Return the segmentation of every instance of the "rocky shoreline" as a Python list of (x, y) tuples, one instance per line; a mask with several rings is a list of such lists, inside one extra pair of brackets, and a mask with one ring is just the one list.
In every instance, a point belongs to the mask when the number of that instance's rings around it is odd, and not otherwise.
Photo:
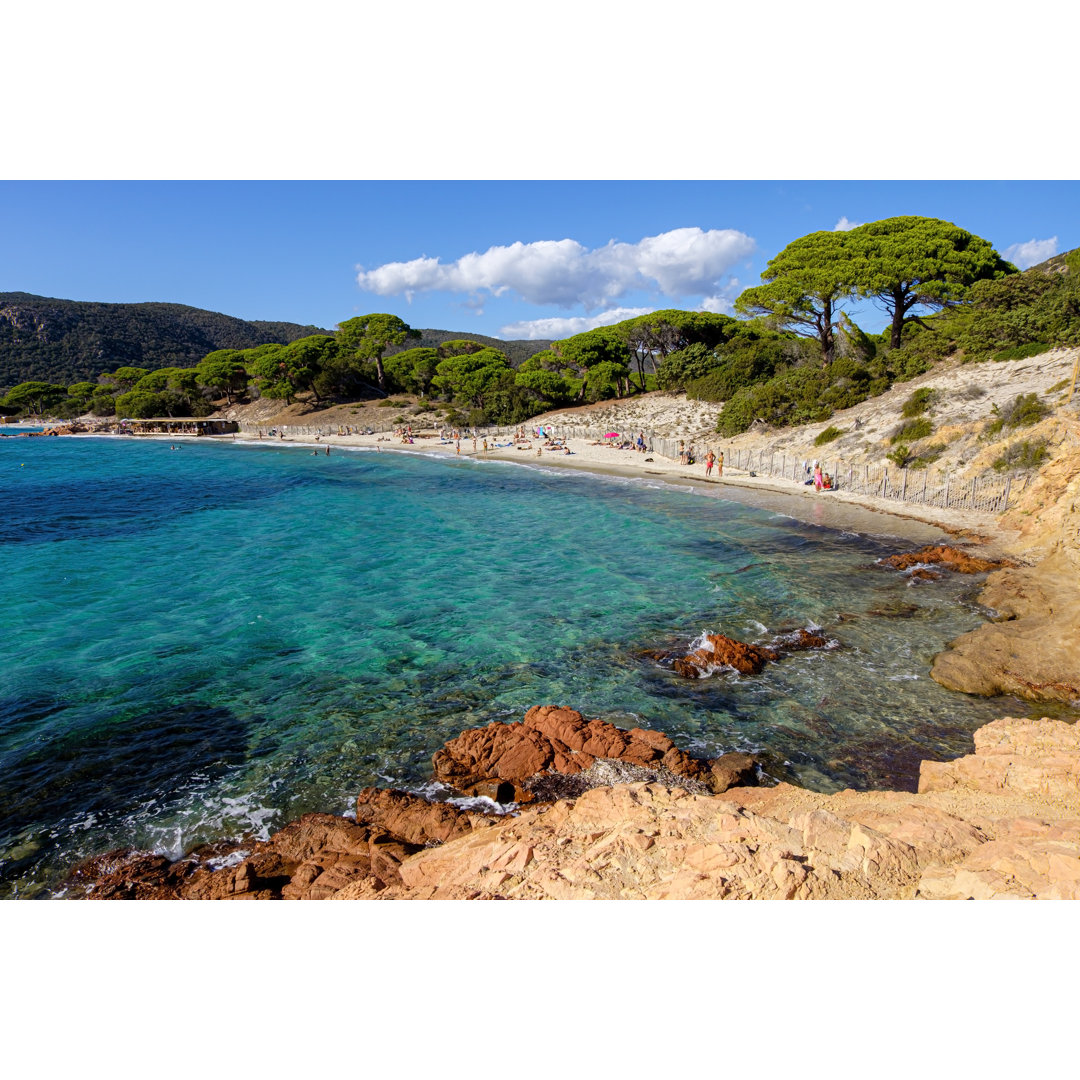
[[(917, 794), (885, 791), (818, 794), (787, 784), (760, 788), (761, 769), (752, 756), (733, 752), (711, 760), (693, 759), (659, 731), (620, 728), (560, 706), (531, 708), (521, 721), (465, 730), (432, 758), (432, 780), (455, 792), (456, 802), (432, 801), (407, 792), (366, 787), (357, 797), (355, 819), (311, 812), (262, 841), (204, 846), (175, 861), (146, 851), (118, 850), (92, 859), (74, 870), (61, 895), (94, 899), (723, 898), (965, 898), (1007, 896), (1080, 898), (1080, 729), (1060, 721), (1004, 718), (975, 732), (975, 754), (952, 762), (922, 762)], [(990, 574), (982, 597), (1002, 618), (966, 635), (935, 659), (933, 678), (969, 692), (1074, 702), (1080, 695), (1070, 628), (1080, 624), (1080, 607), (1066, 623), (1052, 586), (1072, 573), (1075, 562), (1062, 545), (1035, 567), (1018, 567), (1013, 560), (988, 559), (943, 544), (883, 559), (879, 566), (930, 583), (944, 572)], [(687, 678), (700, 678), (723, 666), (752, 676), (796, 649), (835, 647), (835, 643), (801, 628), (780, 635), (769, 649), (707, 634), (684, 655), (650, 653)], [(1013, 679), (996, 636), (1028, 642), (1032, 657)]]
[(97, 857), (74, 871), (67, 895), (100, 899), (808, 899), (960, 899), (1006, 897), (1080, 899), (1080, 729), (1060, 721), (1003, 718), (975, 732), (975, 753), (952, 762), (923, 762), (918, 793), (845, 791), (825, 796), (786, 784), (760, 788), (754, 758), (737, 753), (706, 762), (688, 757), (658, 731), (620, 729), (563, 707), (532, 708), (520, 724), (494, 724), (464, 732), (434, 756), (434, 772), (462, 782), (471, 790), (511, 788), (527, 801), (513, 814), (483, 812), (394, 790), (367, 788), (357, 798), (355, 819), (310, 813), (260, 843), (201, 849), (176, 862), (148, 852), (120, 851)]

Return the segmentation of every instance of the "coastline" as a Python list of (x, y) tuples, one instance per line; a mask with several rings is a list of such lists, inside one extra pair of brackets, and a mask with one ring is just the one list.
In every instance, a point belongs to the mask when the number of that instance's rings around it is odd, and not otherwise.
[[(736, 854), (727, 847), (735, 840), (705, 832), (716, 815), (719, 796), (690, 795), (702, 817), (693, 834), (680, 834), (679, 816), (687, 807), (677, 788), (669, 788), (666, 795), (651, 785), (634, 789), (639, 793), (629, 801), (646, 806), (646, 820), (641, 820), (622, 793), (629, 791), (623, 784), (601, 788), (602, 793), (582, 800), (578, 818), (586, 811), (604, 816), (605, 828), (598, 830), (620, 845), (625, 842), (631, 864), (654, 877), (610, 877), (605, 865), (590, 855), (581, 872), (588, 880), (564, 889), (543, 891), (555, 873), (568, 880), (562, 852), (575, 853), (597, 827), (590, 817), (583, 831), (576, 826), (558, 835), (550, 852), (545, 838), (555, 819), (546, 815), (573, 814), (573, 801), (555, 804), (551, 810), (532, 810), (503, 824), (486, 822), (483, 836), (461, 837), (462, 843), (440, 845), (437, 854), (401, 848), (397, 871), (387, 867), (387, 874), (398, 873), (401, 883), (384, 878), (349, 881), (345, 872), (351, 867), (374, 866), (371, 844), (389, 845), (371, 836), (362, 839), (364, 847), (350, 846), (361, 838), (339, 837), (342, 828), (347, 832), (360, 826), (340, 824), (346, 819), (325, 820), (324, 815), (302, 827), (296, 820), (281, 830), (286, 842), (304, 828), (315, 827), (312, 840), (305, 832), (300, 846), (313, 846), (312, 857), (298, 862), (291, 877), (299, 898), (366, 898), (385, 893), (387, 897), (422, 897), (462, 899), (478, 895), (527, 897), (592, 895), (616, 898), (615, 893), (660, 898), (722, 897), (726, 895), (812, 897), (842, 896), (854, 898), (917, 896), (941, 896), (1018, 894), (1009, 887), (999, 885), (999, 878), (986, 879), (985, 892), (970, 888), (966, 875), (983, 871), (977, 860), (965, 866), (969, 855), (992, 853), (992, 848), (969, 849), (965, 840), (947, 854), (948, 874), (940, 872), (937, 842), (932, 836), (919, 837), (926, 851), (918, 857), (917, 873), (907, 866), (908, 855), (880, 837), (891, 837), (897, 829), (897, 843), (909, 844), (908, 830), (921, 828), (927, 814), (953, 816), (956, 786), (949, 772), (945, 793), (931, 800), (916, 798), (903, 792), (847, 793), (847, 801), (786, 786), (758, 791), (740, 789), (725, 796), (721, 813), (728, 814), (733, 805), (739, 819), (766, 821), (766, 830), (802, 828), (802, 842), (811, 863), (793, 860), (779, 851), (768, 853), (768, 860), (747, 865), (752, 874), (741, 893), (730, 892), (731, 874), (717, 872), (733, 865), (727, 862), (699, 866), (694, 875), (681, 878), (680, 859), (655, 861), (647, 852), (660, 849), (650, 830), (666, 829), (677, 842), (709, 849), (701, 858), (727, 860)], [(827, 528), (840, 528), (915, 540), (908, 530), (938, 537), (944, 531), (941, 527), (886, 508), (868, 508), (862, 498), (835, 499), (836, 493), (816, 495), (791, 483), (786, 491), (778, 481), (740, 475), (726, 476), (723, 481), (710, 481), (675, 463), (666, 460), (645, 462), (643, 455), (591, 446), (582, 440), (570, 440), (573, 455), (515, 453), (504, 448), (486, 455), (494, 461), (548, 470), (560, 466), (595, 475), (625, 478), (692, 489), (704, 496), (737, 501), (797, 517)], [(323, 436), (317, 441), (312, 438), (279, 440), (221, 437), (185, 438), (146, 435), (157, 443), (182, 441), (188, 446), (202, 441), (227, 442), (251, 447), (266, 443), (289, 447), (305, 453), (314, 449), (353, 450), (427, 454), (445, 459), (457, 458), (452, 446), (429, 439), (406, 445), (388, 440), (385, 436)], [(261, 851), (214, 882), (227, 886), (227, 898), (259, 898), (261, 882), (272, 879), (270, 856), (277, 857), (278, 847)], [(833, 892), (812, 877), (795, 880), (801, 875), (797, 866), (823, 862), (837, 854), (832, 849), (842, 841), (849, 851), (866, 848), (865, 866), (848, 866), (848, 858), (841, 855), (822, 880), (833, 880), (828, 875), (840, 873), (844, 891)], [(987, 791), (978, 789), (979, 814), (1031, 816), (1037, 813), (1058, 814), (1057, 807), (1045, 809), (1036, 803), (995, 806), (993, 810), (981, 806)], [(1025, 729), (1008, 730), (1007, 739), (1029, 739), (1032, 768), (1044, 769), (1040, 730)], [(837, 827), (844, 837), (817, 839), (818, 820), (810, 818), (819, 811), (844, 819), (845, 824)], [(898, 860), (887, 881), (878, 881), (865, 868), (879, 861), (883, 852)], [(1053, 895), (1059, 883), (1035, 884), (1034, 895)], [(510, 860), (495, 876), (486, 875), (488, 866), (505, 857)], [(180, 864), (157, 864), (165, 873), (178, 873)], [(1050, 721), (1001, 721), (1005, 723), (1042, 726)], [(1000, 839), (1005, 840), (1009, 827), (1003, 817), (1000, 822)], [(938, 820), (949, 830), (961, 830), (964, 825)], [(485, 457), (482, 452), (475, 454), (463, 447), (462, 457)], [(834, 511), (828, 521), (818, 512), (827, 507)], [(1009, 851), (1001, 864), (1018, 857), (1018, 852)], [(963, 823), (969, 811), (954, 816)], [(1041, 851), (1031, 851), (1032, 860), (1041, 857)], [(795, 825), (806, 816), (806, 827)], [(375, 887), (375, 879), (390, 890)], [(974, 826), (986, 836), (984, 825)], [(524, 828), (536, 830), (534, 839)], [(897, 820), (886, 827), (887, 817)], [(407, 839), (390, 843), (414, 843)], [(496, 840), (499, 851), (489, 845)], [(1071, 803), (1066, 810), (1075, 813)], [(574, 863), (569, 869), (577, 874)]]
[(402, 444), (398, 438), (381, 433), (373, 435), (326, 435), (319, 437), (259, 439), (250, 435), (189, 437), (144, 434), (136, 438), (158, 441), (197, 443), (205, 441), (254, 446), (265, 444), (323, 450), (327, 447), (509, 463), (530, 468), (567, 469), (599, 476), (624, 478), (692, 490), (698, 495), (740, 503), (829, 529), (892, 538), (918, 546), (939, 543), (977, 543), (981, 553), (997, 558), (1019, 534), (1002, 526), (996, 515), (971, 511), (945, 510), (837, 491), (817, 493), (811, 488), (775, 477), (752, 477), (745, 471), (726, 466), (723, 478), (705, 478), (703, 464), (688, 467), (663, 456), (594, 445), (586, 439), (567, 438), (571, 454), (502, 448), (472, 451), (471, 440), (462, 440), (461, 454), (456, 454), (452, 444), (439, 442), (437, 434), (420, 432), (413, 444)]

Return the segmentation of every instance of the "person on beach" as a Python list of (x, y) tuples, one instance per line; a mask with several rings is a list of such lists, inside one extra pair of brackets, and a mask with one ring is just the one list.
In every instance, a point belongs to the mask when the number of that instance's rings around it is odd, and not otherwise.
[(815, 463), (813, 478), (815, 490), (817, 491), (821, 491), (824, 485), (824, 480), (821, 468), (819, 464)]
[(724, 454), (721, 450), (716, 458), (717, 474), (718, 478), (722, 477), (724, 462)]
[(483, 438), (482, 444), (483, 452), (486, 453), (488, 452), (488, 443), (486, 438)]
[(707, 479), (711, 477), (711, 473), (715, 462), (715, 456), (710, 449), (706, 455), (705, 462), (706, 469), (705, 472)]

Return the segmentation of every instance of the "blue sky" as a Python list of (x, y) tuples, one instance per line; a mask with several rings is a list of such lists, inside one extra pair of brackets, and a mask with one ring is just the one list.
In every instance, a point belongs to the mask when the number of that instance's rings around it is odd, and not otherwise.
[[(0, 98), (10, 103), (0, 157), (0, 288), (79, 300), (179, 302), (249, 319), (283, 320), (329, 328), (357, 314), (390, 310), (412, 325), (507, 337), (558, 337), (659, 306), (726, 311), (787, 243), (809, 232), (909, 213), (944, 218), (982, 236), (1021, 265), (1080, 244), (1080, 141), (1071, 138), (1078, 7), (1028, 0), (1023, 20), (981, 12), (958, 0), (913, 0), (902, 14), (824, 4), (813, 20), (797, 0), (776, 0), (767, 8), (668, 0), (663, 9), (550, 0), (541, 14), (488, 0), (396, 6), (329, 2), (299, 11), (192, 1), (188, 17), (128, 0), (103, 0), (92, 7), (72, 5), (42, 35), (38, 8), (15, 8), (4, 25), (14, 47), (0, 66)], [(854, 313), (866, 330), (880, 329), (884, 316), (869, 308)]]
[[(0, 181), (0, 289), (73, 299), (117, 302), (168, 301), (206, 308), (248, 319), (278, 319), (329, 328), (357, 313), (393, 311), (412, 325), (509, 337), (557, 337), (648, 309), (672, 307), (726, 311), (741, 289), (757, 283), (767, 260), (791, 240), (812, 231), (904, 214), (942, 217), (984, 237), (1023, 266), (1080, 245), (1080, 181), (375, 181)], [(862, 326), (877, 330), (884, 316), (863, 308)]]

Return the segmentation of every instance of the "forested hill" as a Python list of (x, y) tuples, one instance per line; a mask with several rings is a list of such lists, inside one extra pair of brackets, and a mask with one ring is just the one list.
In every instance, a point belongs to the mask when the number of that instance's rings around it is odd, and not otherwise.
[[(0, 293), (0, 392), (26, 381), (39, 380), (66, 386), (79, 381), (94, 381), (101, 372), (127, 366), (151, 368), (194, 366), (209, 353), (219, 349), (245, 349), (268, 343), (285, 344), (313, 334), (329, 334), (334, 331), (286, 322), (250, 321), (184, 305), (165, 303), (99, 303), (42, 297), (22, 292)], [(501, 350), (514, 366), (551, 345), (550, 341), (505, 341), (474, 333), (424, 329), (419, 340), (411, 339), (401, 348), (435, 347), (446, 341), (466, 339)]]
[(194, 366), (210, 352), (224, 348), (242, 349), (270, 343), (285, 344), (308, 335), (331, 332), (287, 322), (249, 321), (184, 305), (165, 303), (98, 303), (49, 298), (18, 292), (0, 293), (0, 389), (34, 379), (65, 385), (84, 380), (94, 381), (100, 373), (125, 365), (150, 368)]
[(486, 347), (494, 348), (505, 355), (513, 367), (517, 368), (525, 360), (539, 352), (550, 348), (552, 341), (539, 339), (504, 340), (466, 331), (448, 331), (432, 329), (422, 329), (415, 331), (421, 335), (420, 339), (410, 339), (400, 347), (394, 347), (387, 350), (387, 356), (403, 350), (419, 347), (435, 348), (447, 341), (460, 340), (474, 341)]

